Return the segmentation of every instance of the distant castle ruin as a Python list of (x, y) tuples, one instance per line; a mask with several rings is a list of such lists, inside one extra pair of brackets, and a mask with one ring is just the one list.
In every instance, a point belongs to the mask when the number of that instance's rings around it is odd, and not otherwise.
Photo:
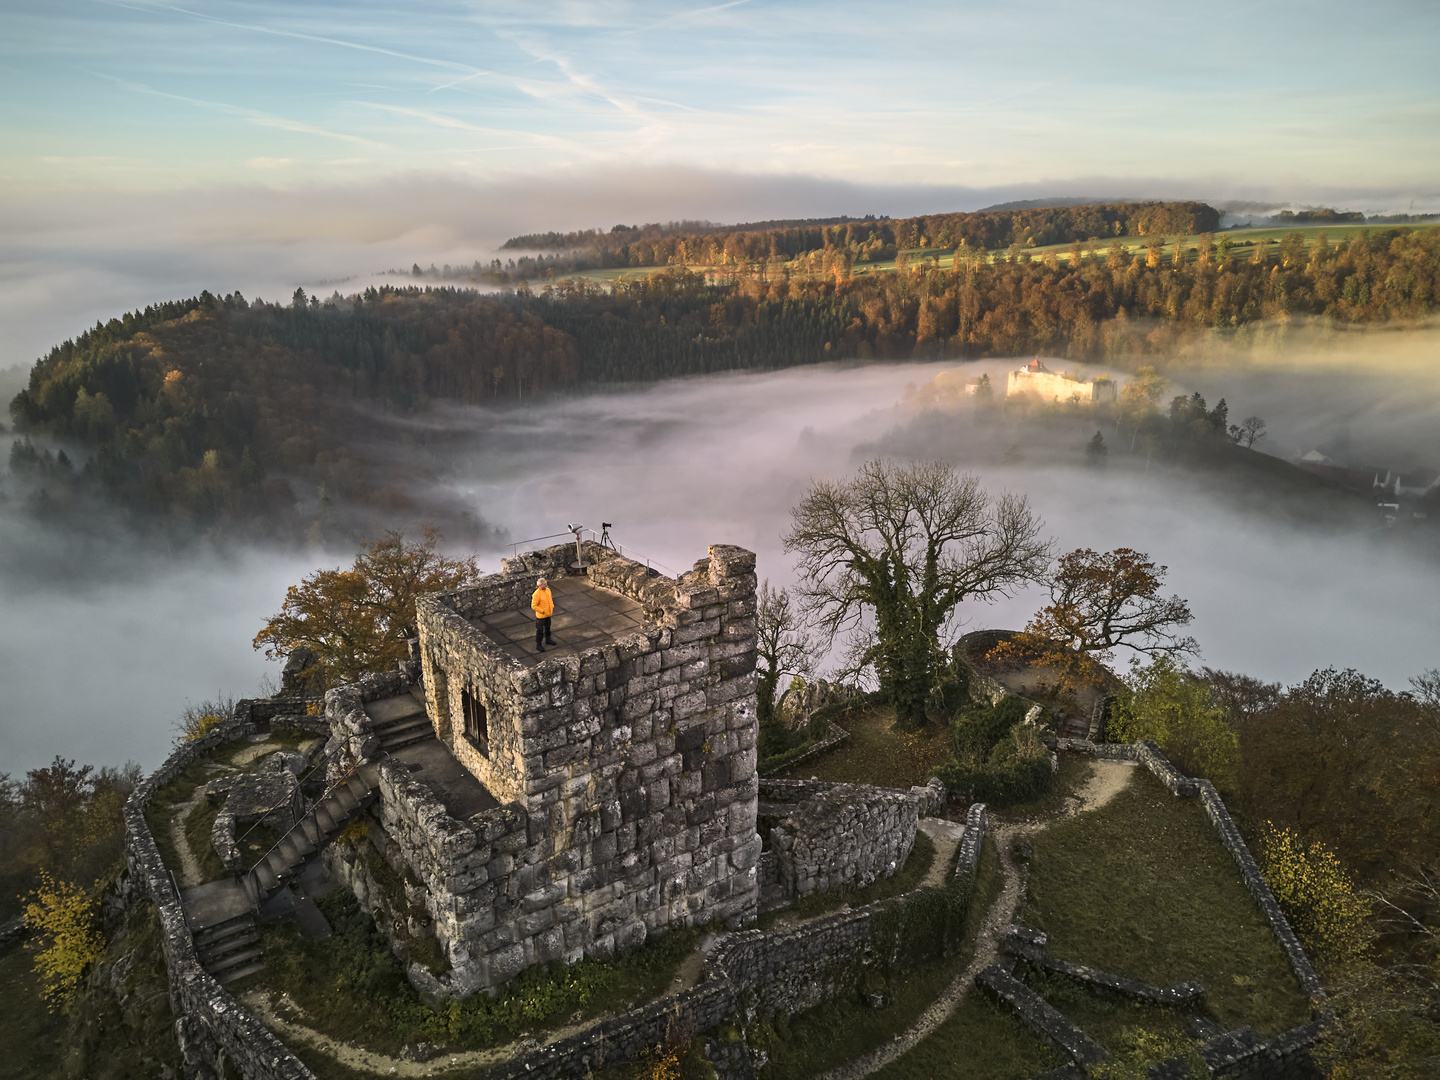
[(1117, 398), (1117, 382), (1103, 375), (1092, 380), (1082, 380), (1069, 373), (1054, 373), (1037, 358), (1008, 374), (1006, 395), (1035, 394), (1044, 400), (1065, 402), (1074, 401), (1093, 404), (1112, 402)]

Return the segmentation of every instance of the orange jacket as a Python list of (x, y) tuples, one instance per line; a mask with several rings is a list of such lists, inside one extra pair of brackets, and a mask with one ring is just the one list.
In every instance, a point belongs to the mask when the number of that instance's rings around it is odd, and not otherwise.
[(537, 588), (532, 596), (531, 606), (537, 618), (550, 618), (554, 611), (554, 601), (549, 587), (541, 589)]

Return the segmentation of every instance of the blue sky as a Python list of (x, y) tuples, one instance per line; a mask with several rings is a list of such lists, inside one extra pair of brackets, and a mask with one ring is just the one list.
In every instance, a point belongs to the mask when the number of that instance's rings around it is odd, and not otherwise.
[(0, 373), (114, 313), (205, 290), (271, 297), (357, 287), (389, 267), (489, 259), (503, 238), (524, 232), (691, 218), (724, 222), (869, 213), (897, 215), (971, 209), (1013, 199), (1060, 195), (1227, 200), (1379, 210), (1440, 210), (1440, 3), (1217, 0), (1204, 4), (1038, 0), (891, 4), (766, 0), (720, 3), (235, 2), (231, 0), (4, 0), (0, 23)]
[(1433, 196), (1440, 187), (1440, 4), (1076, 2), (851, 4), (747, 0), (710, 6), (674, 3), (153, 3), (146, 0), (9, 0), (0, 16), (0, 181), (17, 191), (102, 186), (146, 191), (252, 182), (273, 187), (364, 183), (416, 172), (479, 181), (669, 166), (752, 175), (802, 175), (859, 184), (991, 188), (1048, 181), (1063, 186), (1094, 179), (1283, 198), (1285, 192)]

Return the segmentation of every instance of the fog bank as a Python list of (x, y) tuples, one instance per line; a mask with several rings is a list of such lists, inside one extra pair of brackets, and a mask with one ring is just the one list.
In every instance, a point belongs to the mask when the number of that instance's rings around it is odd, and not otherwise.
[[(562, 531), (568, 522), (611, 523), (617, 543), (671, 572), (686, 569), (712, 543), (735, 543), (758, 551), (760, 574), (778, 585), (793, 581), (780, 541), (790, 510), (814, 478), (846, 476), (863, 460), (865, 445), (903, 445), (915, 414), (900, 405), (908, 385), (926, 383), (953, 363), (816, 367), (675, 381), (496, 409), (442, 407), (412, 422), (435, 436), (416, 449), (390, 449), (439, 486), (415, 497), (455, 499), (517, 541)], [(1393, 544), (1381, 532), (1292, 528), (1186, 470), (1085, 469), (1077, 447), (1074, 464), (1001, 463), (1002, 435), (977, 430), (958, 440), (922, 439), (912, 452), (950, 452), (959, 465), (979, 472), (987, 489), (1025, 491), (1060, 549), (1137, 547), (1171, 568), (1170, 586), (1190, 601), (1205, 663), (1289, 684), (1324, 666), (1356, 667), (1394, 687), (1435, 664), (1433, 598), (1440, 590), (1438, 563)], [(227, 556), (199, 552), (149, 561), (116, 546), (102, 585), (0, 578), (0, 771), (18, 773), (59, 753), (99, 763), (135, 758), (151, 768), (163, 757), (184, 704), (222, 693), (250, 695), (267, 666), (249, 640), (283, 601), (284, 588), (319, 566), (348, 562), (352, 553), (240, 551)], [(1272, 427), (1287, 432), (1330, 400), (1296, 371), (1273, 401)], [(966, 628), (1022, 625), (1042, 600), (1034, 590), (1007, 603), (962, 608)], [(1249, 412), (1244, 367), (1196, 369), (1231, 399), (1233, 418)], [(493, 572), (506, 548), (481, 552), (483, 570)], [(1009, 362), (972, 366), (1000, 380)], [(957, 428), (972, 421), (959, 413), (935, 422)], [(13, 505), (0, 514), (18, 529)], [(1177, 375), (1175, 392), (1194, 388)]]

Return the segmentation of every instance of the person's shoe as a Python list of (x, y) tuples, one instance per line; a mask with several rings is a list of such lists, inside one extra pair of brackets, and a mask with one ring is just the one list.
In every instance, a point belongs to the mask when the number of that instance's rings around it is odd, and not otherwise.
[(537, 651), (541, 653), (546, 652), (545, 648), (543, 644), (537, 644)]
[(552, 647), (556, 645), (555, 640), (547, 638), (545, 644)]

